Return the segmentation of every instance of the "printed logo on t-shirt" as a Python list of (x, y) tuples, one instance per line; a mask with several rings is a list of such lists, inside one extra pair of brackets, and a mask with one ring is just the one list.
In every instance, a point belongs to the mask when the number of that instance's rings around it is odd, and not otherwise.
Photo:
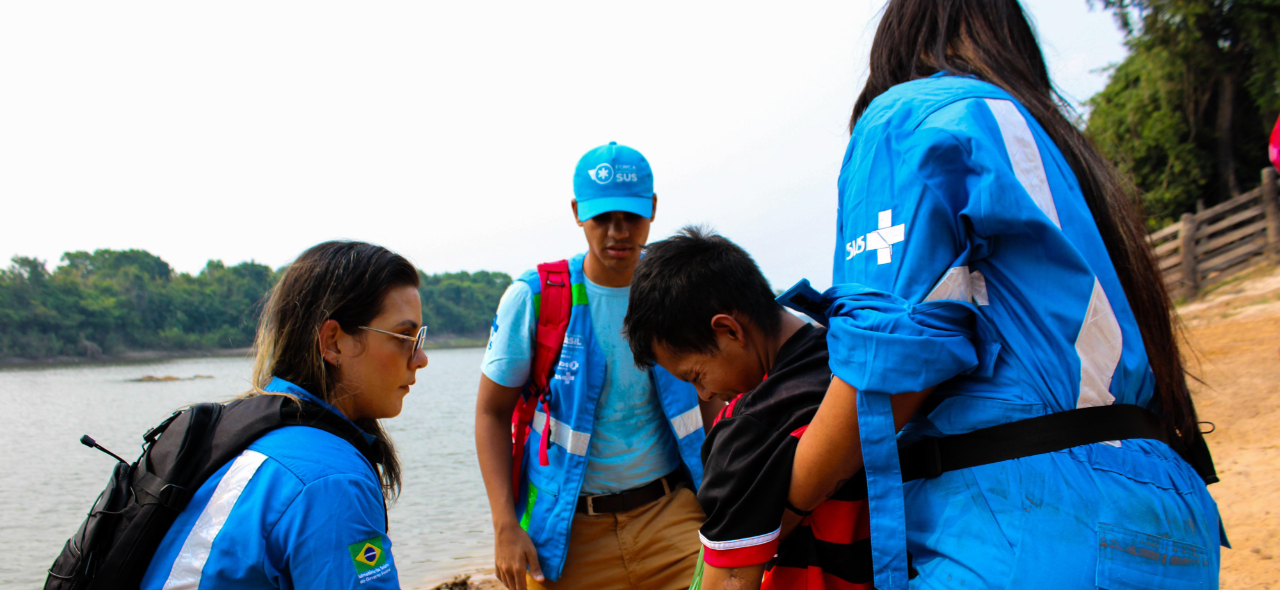
[(878, 213), (878, 228), (846, 244), (847, 261), (869, 249), (877, 252), (877, 265), (889, 264), (892, 260), (893, 245), (905, 241), (905, 224), (892, 225), (892, 210), (885, 210)]
[(554, 380), (561, 380), (568, 384), (573, 382), (580, 365), (578, 361), (574, 360), (568, 361), (563, 360), (564, 356), (558, 363), (557, 370), (553, 377)]
[(384, 575), (390, 571), (390, 565), (387, 561), (386, 551), (383, 545), (383, 537), (375, 537), (375, 538), (355, 543), (348, 546), (352, 561), (361, 584), (380, 577)]

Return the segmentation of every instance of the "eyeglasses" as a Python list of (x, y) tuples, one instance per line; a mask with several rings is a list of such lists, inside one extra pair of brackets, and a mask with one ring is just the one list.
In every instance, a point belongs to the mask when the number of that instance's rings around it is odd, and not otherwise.
[(424, 347), (426, 337), (428, 330), (428, 326), (422, 326), (415, 336), (410, 336), (369, 327), (367, 326), (359, 326), (360, 329), (381, 333), (400, 339), (414, 342), (414, 346), (409, 358), (412, 359), (416, 353)]

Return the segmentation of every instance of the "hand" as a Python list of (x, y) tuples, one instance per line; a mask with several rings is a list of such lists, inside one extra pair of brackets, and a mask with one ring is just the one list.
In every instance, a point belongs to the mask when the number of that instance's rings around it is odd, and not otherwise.
[(527, 590), (525, 575), (527, 570), (529, 575), (540, 583), (544, 581), (535, 548), (527, 533), (516, 524), (511, 526), (504, 526), (495, 532), (495, 568), (497, 577), (509, 590)]

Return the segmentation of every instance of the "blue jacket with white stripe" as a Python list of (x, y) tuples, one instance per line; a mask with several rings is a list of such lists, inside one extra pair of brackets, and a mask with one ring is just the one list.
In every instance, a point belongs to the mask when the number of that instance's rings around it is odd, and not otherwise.
[[(143, 579), (142, 590), (237, 588), (248, 589), (304, 588), (309, 589), (394, 588), (400, 587), (385, 528), (385, 511), (380, 483), (368, 461), (349, 443), (328, 432), (309, 427), (291, 426), (272, 431), (251, 444), (246, 451), (203, 483), (163, 539)], [(265, 391), (288, 393), (324, 405), (317, 397), (277, 377)]]
[[(550, 390), (551, 431), (547, 466), (539, 464), (539, 446), (547, 418), (540, 405), (532, 424), (533, 429), (526, 443), (521, 497), (517, 505), (517, 514), (535, 546), (543, 573), (553, 582), (559, 579), (567, 558), (571, 525), (586, 472), (587, 456), (599, 399), (604, 386), (607, 363), (601, 348), (596, 342), (586, 293), (583, 266), (585, 255), (580, 253), (568, 261), (573, 300), (568, 328)], [(672, 429), (683, 465), (697, 490), (702, 478), (701, 447), (705, 438), (697, 394), (692, 386), (679, 380), (659, 366), (650, 370), (661, 408)], [(541, 291), (541, 282), (536, 271), (530, 271), (518, 278), (529, 286), (537, 302)]]
[[(1076, 408), (1114, 404), (1152, 405), (1154, 381), (1139, 328), (1075, 175), (1056, 145), (1025, 108), (1000, 88), (969, 77), (940, 75), (895, 86), (874, 100), (854, 127), (839, 180), (839, 209), (828, 342), (832, 371), (858, 390), (859, 427), (867, 476), (876, 587), (907, 588), (906, 549), (920, 575), (911, 586), (1024, 587), (1171, 587), (1160, 580), (1191, 580), (1216, 586), (1219, 524), (1216, 506), (1195, 471), (1165, 444), (1145, 439), (1093, 445), (946, 473), (936, 478), (901, 484), (889, 396), (936, 386), (927, 415), (919, 416), (902, 431), (899, 440), (950, 435)], [(1148, 546), (1180, 559), (1144, 560), (1128, 549)]]

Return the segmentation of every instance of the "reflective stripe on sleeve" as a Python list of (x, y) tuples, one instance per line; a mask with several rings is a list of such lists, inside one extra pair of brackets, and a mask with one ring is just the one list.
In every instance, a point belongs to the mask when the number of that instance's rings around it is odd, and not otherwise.
[(211, 547), (247, 484), (267, 457), (259, 452), (246, 450), (234, 461), (216, 487), (213, 494), (187, 536), (171, 569), (170, 574), (162, 590), (194, 590), (199, 588), (203, 569), (211, 553)]
[(972, 298), (972, 291), (968, 266), (957, 266), (949, 269), (925, 298), (924, 302), (943, 300), (969, 302)]
[(989, 303), (984, 275), (978, 271), (970, 272), (967, 266), (951, 267), (925, 298), (924, 301), (948, 300), (966, 302), (972, 302), (978, 305), (988, 305)]

